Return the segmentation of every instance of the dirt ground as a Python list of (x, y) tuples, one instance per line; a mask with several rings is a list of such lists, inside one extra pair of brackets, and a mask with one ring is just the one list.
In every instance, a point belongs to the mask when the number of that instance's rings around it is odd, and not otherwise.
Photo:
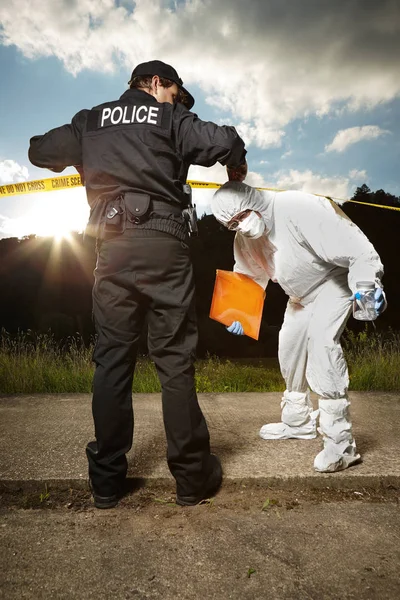
[[(273, 508), (279, 511), (289, 510), (300, 507), (306, 503), (355, 502), (372, 503), (399, 502), (400, 494), (400, 489), (395, 486), (386, 486), (382, 485), (378, 488), (359, 488), (355, 491), (351, 489), (342, 490), (329, 487), (318, 489), (301, 488), (298, 484), (291, 489), (282, 490), (254, 484), (248, 486), (239, 482), (229, 482), (225, 481), (223, 487), (212, 501), (204, 501), (204, 505), (214, 506), (240, 512), (244, 510), (261, 510), (268, 498), (270, 501), (263, 512)], [(56, 509), (64, 507), (74, 511), (83, 511), (93, 509), (93, 504), (89, 486), (86, 490), (78, 489), (61, 489), (44, 486), (39, 490), (35, 484), (35, 491), (28, 491), (24, 489), (8, 489), (3, 484), (0, 488), (0, 508), (39, 509), (43, 510)], [(166, 489), (166, 484), (146, 486), (129, 482), (127, 488), (126, 495), (119, 501), (118, 510), (135, 510), (139, 511), (145, 508), (164, 506), (180, 508), (175, 504), (175, 498), (173, 489)]]
[(28, 598), (145, 600), (248, 599), (297, 600), (319, 599), (396, 600), (400, 597), (400, 520), (399, 491), (393, 487), (377, 490), (278, 490), (231, 484), (224, 487), (215, 498), (197, 507), (183, 508), (174, 504), (174, 496), (163, 488), (140, 488), (123, 498), (117, 508), (107, 511), (94, 509), (89, 491), (80, 490), (21, 492), (1, 491), (0, 518), (1, 589), (5, 599)]

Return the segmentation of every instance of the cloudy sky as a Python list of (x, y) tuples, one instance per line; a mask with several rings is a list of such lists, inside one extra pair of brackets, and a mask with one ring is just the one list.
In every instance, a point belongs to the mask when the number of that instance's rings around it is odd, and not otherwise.
[[(0, 0), (0, 184), (53, 176), (51, 172), (36, 168), (27, 161), (28, 138), (70, 121), (75, 112), (118, 97), (125, 91), (133, 67), (141, 61), (160, 59), (174, 66), (197, 101), (193, 109), (201, 119), (235, 125), (247, 144), (251, 184), (305, 190), (343, 198), (351, 197), (356, 187), (366, 182), (372, 190), (381, 189), (400, 196), (400, 0), (217, 0), (114, 0)], [(68, 228), (83, 227), (87, 214), (84, 190), (78, 190), (0, 199), (0, 237), (57, 230), (57, 223)], [(209, 169), (193, 167), (188, 176), (193, 179), (225, 182), (225, 170), (219, 165)], [(206, 211), (210, 192), (198, 189), (194, 196), (201, 213)]]

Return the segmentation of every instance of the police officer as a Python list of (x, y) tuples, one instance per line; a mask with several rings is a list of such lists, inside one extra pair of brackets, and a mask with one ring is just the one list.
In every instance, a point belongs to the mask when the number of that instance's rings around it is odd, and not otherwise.
[(87, 232), (95, 234), (99, 243), (93, 295), (93, 312), (97, 337), (93, 359), (96, 365), (92, 405), (96, 440), (88, 444), (86, 451), (89, 463), (89, 475), (95, 507), (110, 508), (116, 505), (122, 493), (127, 470), (126, 454), (131, 449), (133, 434), (132, 384), (139, 339), (146, 318), (148, 326), (148, 349), (161, 381), (163, 414), (167, 443), (167, 458), (169, 469), (176, 480), (177, 502), (182, 505), (195, 505), (218, 489), (222, 476), (220, 460), (210, 452), (208, 428), (197, 399), (194, 378), (194, 364), (197, 335), (194, 282), (188, 243), (188, 227), (182, 213), (189, 203), (184, 188), (190, 163), (209, 167), (217, 162), (227, 166), (229, 175), (234, 178), (236, 170), (242, 173), (247, 171), (244, 144), (233, 127), (202, 121), (191, 111), (194, 101), (173, 67), (157, 60), (136, 65), (129, 83), (130, 87), (120, 98), (77, 113), (70, 123), (30, 140), (29, 158), (34, 165), (61, 172), (65, 167), (75, 165), (84, 178), (88, 201), (91, 209)]

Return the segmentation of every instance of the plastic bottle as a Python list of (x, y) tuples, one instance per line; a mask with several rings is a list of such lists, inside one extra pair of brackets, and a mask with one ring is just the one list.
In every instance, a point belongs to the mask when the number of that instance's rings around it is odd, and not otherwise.
[(368, 282), (362, 281), (356, 283), (357, 290), (354, 295), (353, 306), (353, 317), (358, 320), (365, 321), (372, 321), (376, 319), (378, 315), (375, 309), (375, 283), (370, 281)]

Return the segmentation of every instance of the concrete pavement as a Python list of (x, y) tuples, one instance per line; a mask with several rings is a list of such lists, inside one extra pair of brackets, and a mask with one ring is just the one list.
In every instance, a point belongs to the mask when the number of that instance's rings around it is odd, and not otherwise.
[[(321, 447), (321, 438), (310, 440), (264, 441), (258, 437), (258, 431), (264, 423), (280, 420), (280, 393), (252, 393), (200, 394), (199, 399), (210, 429), (212, 448), (221, 458), (226, 482), (230, 481), (281, 488), (306, 485), (312, 488), (333, 488), (344, 489), (390, 485), (400, 486), (400, 446), (398, 434), (398, 425), (400, 421), (400, 395), (396, 393), (366, 392), (354, 392), (350, 395), (354, 434), (364, 462), (343, 472), (332, 474), (320, 474), (313, 471), (313, 460)], [(84, 450), (87, 442), (94, 437), (89, 394), (59, 394), (55, 395), (24, 395), (0, 397), (0, 482), (9, 487), (43, 489), (44, 484), (62, 488), (78, 488), (87, 486), (87, 464)], [(174, 484), (165, 461), (166, 445), (159, 394), (134, 394), (135, 425), (134, 444), (129, 456), (129, 477), (142, 479), (145, 486), (164, 484), (172, 492)]]
[(221, 456), (225, 475), (224, 485), (212, 503), (184, 509), (173, 503), (175, 487), (165, 461), (166, 447), (159, 394), (134, 396), (135, 424), (134, 445), (129, 455), (129, 477), (142, 479), (143, 486), (121, 500), (118, 507), (108, 512), (94, 509), (87, 487), (87, 467), (84, 449), (93, 432), (89, 395), (10, 396), (0, 398), (0, 598), (42, 600), (55, 599), (65, 600), (215, 600), (396, 600), (400, 597), (399, 560), (400, 521), (399, 516), (400, 462), (398, 435), (400, 400), (399, 394), (351, 393), (354, 433), (364, 462), (338, 474), (319, 474), (313, 471), (313, 460), (321, 445), (321, 439), (306, 441), (295, 440), (267, 442), (257, 437), (260, 425), (279, 418), (280, 393), (259, 394), (202, 394), (199, 398), (210, 428), (213, 450)]

